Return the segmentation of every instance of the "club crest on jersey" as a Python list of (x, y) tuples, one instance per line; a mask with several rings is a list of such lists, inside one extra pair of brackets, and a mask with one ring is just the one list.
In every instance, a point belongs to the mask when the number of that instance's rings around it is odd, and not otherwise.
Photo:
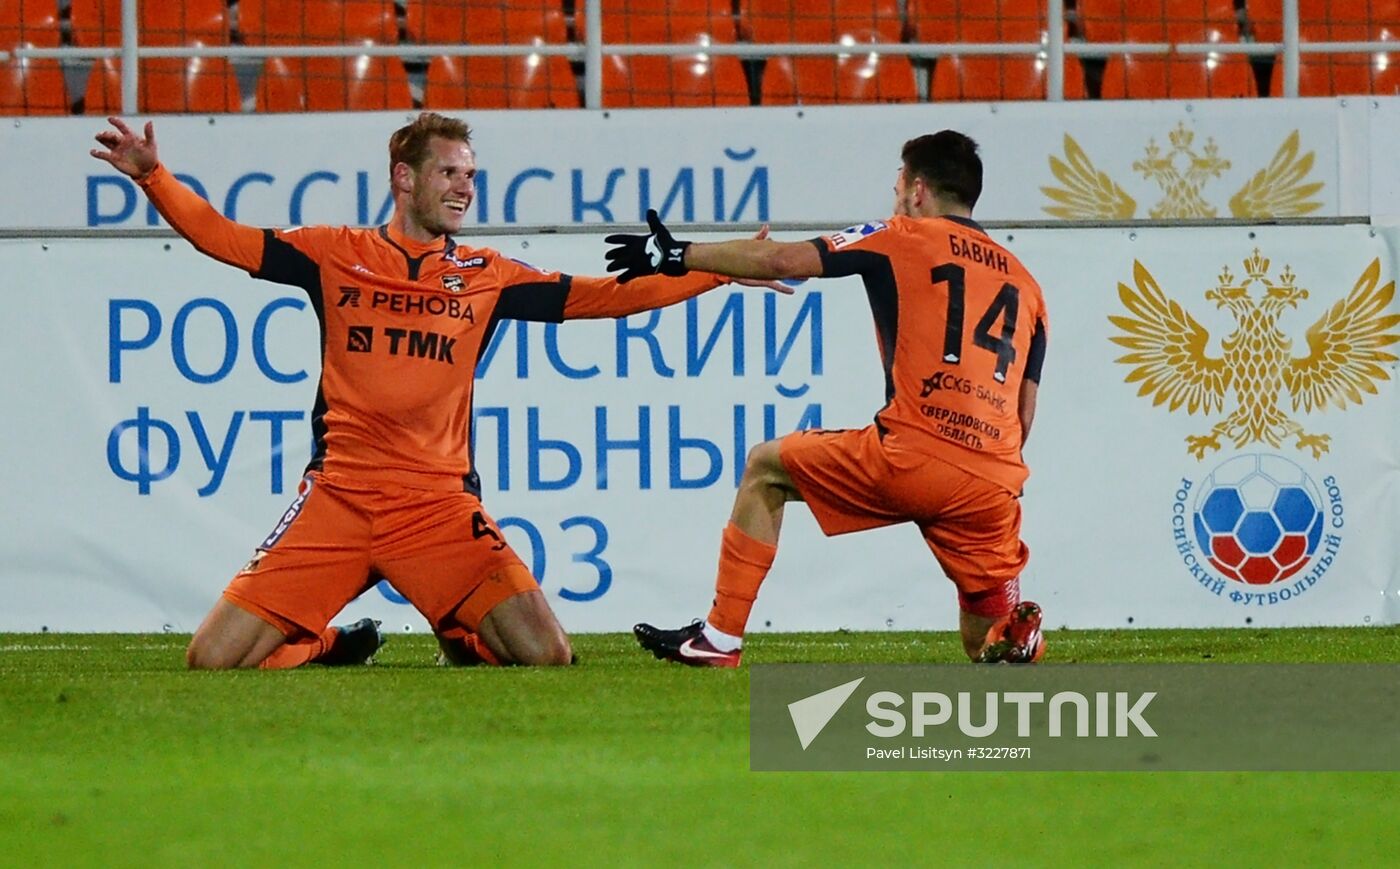
[(867, 236), (887, 228), (887, 224), (882, 221), (874, 221), (863, 224), (851, 226), (833, 234), (828, 237), (832, 243), (834, 248), (839, 249), (854, 243)]
[(464, 286), (463, 276), (455, 274), (441, 275), (441, 281), (444, 288), (449, 291), (455, 293), (461, 292)]

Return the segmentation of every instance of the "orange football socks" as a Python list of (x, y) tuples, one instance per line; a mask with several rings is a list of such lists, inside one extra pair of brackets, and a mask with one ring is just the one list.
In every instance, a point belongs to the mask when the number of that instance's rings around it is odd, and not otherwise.
[(771, 567), (777, 551), (777, 546), (754, 539), (730, 521), (723, 532), (714, 603), (707, 620), (709, 626), (734, 637), (742, 637), (759, 588)]
[(285, 669), (294, 668), (315, 660), (331, 648), (338, 635), (338, 628), (329, 625), (316, 638), (286, 643), (273, 652), (258, 665), (262, 669)]

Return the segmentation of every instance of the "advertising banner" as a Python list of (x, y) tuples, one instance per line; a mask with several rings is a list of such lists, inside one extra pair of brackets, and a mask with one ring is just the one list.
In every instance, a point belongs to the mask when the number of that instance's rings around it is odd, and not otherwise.
[[(977, 139), (988, 173), (977, 215), (987, 221), (1330, 217), (1395, 213), (1395, 167), (1389, 151), (1400, 97), (1364, 100), (1136, 101), (597, 111), (472, 111), (462, 116), (472, 125), (480, 175), (469, 225), (497, 227), (639, 222), (651, 206), (673, 223), (773, 222), (846, 224), (887, 214), (904, 141), (950, 127)], [(230, 218), (259, 225), (378, 224), (389, 215), (387, 139), (410, 115), (387, 113), (155, 117), (160, 153), (169, 167)], [(0, 127), (0, 156), (27, 169), (0, 177), (0, 227), (133, 229), (163, 225), (132, 182), (88, 155), (93, 136), (107, 125), (103, 118), (18, 118)]]
[[(1396, 230), (1342, 225), (1139, 229), (1016, 229), (992, 233), (1041, 280), (1050, 313), (1050, 337), (1036, 421), (1025, 454), (1032, 473), (1024, 494), (1024, 534), (1032, 553), (1022, 592), (1043, 605), (1050, 628), (1287, 625), (1394, 623), (1400, 615), (1400, 567), (1393, 538), (1400, 521), (1400, 405)], [(0, 536), (0, 630), (190, 630), (289, 507), (310, 452), (321, 338), (304, 292), (259, 281), (197, 253), (182, 239), (112, 237), (0, 240), (3, 298), (15, 327), (5, 343), (4, 534)], [(614, 321), (501, 325), (476, 368), (475, 453), (486, 505), (571, 631), (625, 630), (638, 621), (681, 624), (708, 610), (721, 531), (749, 448), (802, 427), (864, 427), (885, 400), (868, 300), (857, 278), (803, 282), (792, 297), (733, 285), (671, 308)], [(754, 611), (753, 630), (951, 629), (957, 622), (955, 591), (910, 525), (825, 539), (803, 504), (788, 505), (779, 554)], [(495, 236), (490, 245), (541, 268), (600, 274), (605, 247), (598, 233)], [(352, 603), (346, 617), (376, 616), (397, 630), (425, 625), (386, 582)], [(928, 379), (957, 389), (955, 364)]]

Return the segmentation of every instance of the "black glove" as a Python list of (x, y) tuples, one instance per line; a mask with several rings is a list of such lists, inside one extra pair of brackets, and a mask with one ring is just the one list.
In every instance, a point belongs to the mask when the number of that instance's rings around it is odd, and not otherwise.
[(608, 272), (622, 272), (618, 277), (619, 283), (625, 283), (635, 278), (659, 273), (670, 276), (680, 276), (689, 272), (684, 263), (684, 253), (691, 243), (686, 241), (676, 241), (661, 221), (655, 208), (647, 211), (647, 221), (650, 232), (646, 235), (613, 234), (604, 238), (605, 244), (614, 245), (606, 254)]

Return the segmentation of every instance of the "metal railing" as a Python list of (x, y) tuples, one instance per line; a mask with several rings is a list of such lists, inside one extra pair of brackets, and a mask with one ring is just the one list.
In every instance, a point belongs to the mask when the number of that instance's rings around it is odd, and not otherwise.
[(232, 59), (391, 56), (422, 61), (433, 57), (528, 56), (559, 56), (584, 63), (584, 107), (602, 108), (602, 61), (604, 55), (635, 56), (640, 55), (669, 56), (702, 54), (746, 58), (867, 54), (901, 55), (928, 58), (959, 56), (1036, 56), (1045, 60), (1048, 101), (1064, 100), (1064, 63), (1066, 56), (1097, 57), (1113, 54), (1281, 56), (1283, 97), (1298, 97), (1300, 60), (1302, 54), (1373, 53), (1400, 51), (1400, 40), (1300, 43), (1298, 0), (1282, 0), (1282, 42), (1147, 43), (1143, 42), (1072, 42), (1065, 40), (1065, 0), (1047, 0), (1047, 21), (1061, 24), (1048, 27), (1044, 42), (1010, 43), (938, 43), (916, 42), (880, 43), (684, 43), (642, 44), (603, 43), (601, 0), (583, 0), (585, 27), (583, 43), (561, 44), (461, 45), (374, 44), (243, 46), (147, 46), (139, 44), (137, 0), (122, 0), (122, 39), (120, 47), (19, 48), (0, 52), (0, 62), (14, 58), (88, 60), (121, 57), (121, 97), (123, 114), (138, 112), (139, 58), (222, 57)]

